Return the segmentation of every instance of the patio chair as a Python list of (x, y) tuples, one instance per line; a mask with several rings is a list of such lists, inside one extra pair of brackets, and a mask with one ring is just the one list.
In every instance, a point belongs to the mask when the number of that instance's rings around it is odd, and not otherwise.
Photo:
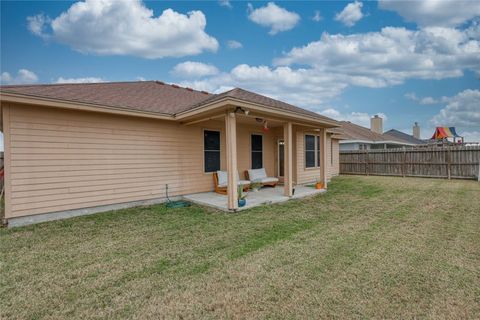
[[(213, 173), (214, 184), (215, 188), (215, 192), (217, 193), (226, 195), (227, 193), (227, 182), (228, 176), (226, 171), (222, 171), (218, 171)], [(243, 186), (243, 191), (249, 191), (250, 181), (246, 180), (240, 180), (239, 175), (237, 170), (237, 183), (239, 186)]]
[(259, 169), (253, 169), (247, 170), (245, 171), (245, 175), (246, 179), (250, 180), (251, 182), (260, 183), (264, 186), (269, 186), (274, 187), (278, 184), (279, 180), (278, 178), (274, 177), (268, 177), (266, 173), (265, 168), (261, 168)]

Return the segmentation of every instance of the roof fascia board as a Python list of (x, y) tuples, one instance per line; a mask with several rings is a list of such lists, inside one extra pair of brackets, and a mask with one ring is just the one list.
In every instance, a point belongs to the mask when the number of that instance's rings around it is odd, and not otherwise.
[(38, 96), (0, 92), (0, 101), (13, 103), (34, 105), (75, 110), (97, 112), (110, 113), (122, 115), (141, 117), (166, 120), (175, 120), (175, 118), (171, 115), (152, 112), (136, 111), (134, 110), (103, 105), (84, 103), (67, 100), (49, 98)]

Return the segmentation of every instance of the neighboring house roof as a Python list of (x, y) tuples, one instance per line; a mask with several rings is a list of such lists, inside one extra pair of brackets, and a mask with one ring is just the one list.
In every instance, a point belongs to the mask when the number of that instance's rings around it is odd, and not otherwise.
[(413, 136), (397, 130), (396, 129), (392, 129), (382, 134), (385, 136), (395, 137), (396, 138), (405, 141), (406, 143), (417, 144), (426, 144), (429, 142), (413, 137)]
[(220, 101), (225, 98), (229, 98), (295, 113), (336, 124), (335, 120), (281, 101), (238, 88), (219, 94), (212, 94), (205, 92), (163, 83), (159, 81), (139, 81), (133, 82), (88, 83), (78, 84), (53, 84), (31, 85), (16, 85), (0, 86), (1, 91), (5, 93), (19, 94), (34, 97), (57, 99), (67, 101), (85, 103), (164, 114), (173, 116), (179, 113), (200, 108), (206, 105)]
[(344, 143), (348, 143), (348, 140), (365, 142), (370, 143), (382, 143), (390, 142), (404, 144), (412, 144), (396, 137), (391, 135), (380, 134), (372, 131), (369, 129), (362, 126), (357, 125), (347, 121), (341, 121), (341, 130), (343, 131)]

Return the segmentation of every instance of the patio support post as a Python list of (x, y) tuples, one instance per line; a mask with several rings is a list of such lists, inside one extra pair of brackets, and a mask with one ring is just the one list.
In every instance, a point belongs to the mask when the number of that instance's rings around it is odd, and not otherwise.
[(284, 195), (290, 197), (293, 195), (293, 141), (292, 124), (293, 123), (289, 122), (284, 124), (283, 130), (284, 132)]
[(238, 208), (237, 171), (237, 166), (236, 127), (236, 116), (234, 112), (227, 112), (225, 117), (226, 135), (226, 148), (227, 170), (227, 174), (228, 178), (227, 183), (228, 209), (231, 210), (235, 210)]
[(320, 128), (319, 136), (320, 142), (320, 181), (322, 182), (325, 189), (327, 188), (327, 165), (328, 161), (327, 154), (327, 132), (326, 128)]

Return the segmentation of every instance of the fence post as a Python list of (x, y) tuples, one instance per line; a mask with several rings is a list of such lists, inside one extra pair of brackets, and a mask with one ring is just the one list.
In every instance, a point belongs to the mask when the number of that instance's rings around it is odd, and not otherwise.
[(406, 172), (406, 150), (404, 146), (402, 164), (401, 166), (402, 170), (402, 176), (405, 177), (406, 175), (405, 170)]
[(368, 149), (366, 149), (365, 152), (365, 166), (366, 174), (368, 177), (369, 173), (369, 164), (368, 153)]
[(450, 148), (451, 147), (447, 146), (446, 154), (447, 160), (447, 172), (448, 180), (451, 180), (451, 157)]

